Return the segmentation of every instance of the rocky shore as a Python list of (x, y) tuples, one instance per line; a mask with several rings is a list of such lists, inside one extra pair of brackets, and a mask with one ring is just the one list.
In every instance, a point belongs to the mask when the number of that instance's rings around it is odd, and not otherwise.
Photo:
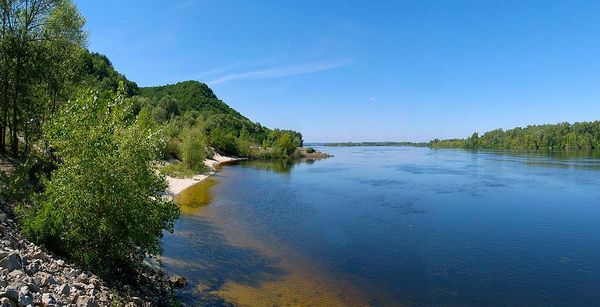
[(94, 275), (51, 254), (40, 247), (22, 238), (15, 223), (4, 211), (0, 215), (0, 307), (17, 306), (145, 306), (171, 305), (172, 286), (162, 273), (148, 268), (136, 273), (137, 286), (111, 285)]

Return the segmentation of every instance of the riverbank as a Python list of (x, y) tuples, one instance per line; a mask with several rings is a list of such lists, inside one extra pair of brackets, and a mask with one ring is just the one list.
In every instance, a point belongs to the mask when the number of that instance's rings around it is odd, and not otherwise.
[(10, 217), (12, 211), (7, 204), (2, 203), (2, 212), (0, 212), (0, 234), (2, 238), (0, 245), (0, 306), (107, 306), (111, 305), (122, 306), (155, 306), (168, 304), (172, 302), (172, 286), (162, 271), (154, 270), (148, 267), (142, 267), (133, 272), (131, 278), (131, 284), (127, 285), (116, 283), (112, 280), (105, 280), (49, 252), (42, 247), (32, 243), (22, 237), (18, 226)]
[(206, 174), (199, 174), (189, 178), (177, 178), (169, 176), (166, 176), (166, 180), (168, 184), (167, 193), (168, 196), (173, 197), (180, 193), (184, 190), (204, 180), (210, 176), (215, 173), (216, 169), (220, 164), (229, 163), (237, 161), (246, 160), (243, 158), (239, 158), (223, 156), (216, 153), (211, 159), (204, 160), (204, 164), (211, 170)]

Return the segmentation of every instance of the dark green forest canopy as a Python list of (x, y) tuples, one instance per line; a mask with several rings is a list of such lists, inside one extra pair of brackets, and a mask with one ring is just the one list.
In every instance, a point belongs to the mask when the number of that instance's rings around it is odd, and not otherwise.
[[(258, 154), (251, 148), (271, 148), (285, 143), (289, 146), (299, 147), (303, 145), (302, 136), (299, 132), (288, 130), (270, 129), (250, 120), (220, 100), (206, 84), (196, 81), (185, 81), (173, 85), (139, 88), (139, 96), (133, 96), (135, 113), (150, 117), (150, 121), (166, 126), (166, 133), (172, 150), (167, 149), (166, 156), (180, 158), (181, 152), (177, 149), (182, 147), (183, 139), (180, 133), (188, 127), (197, 126), (195, 131), (200, 131), (207, 137), (202, 141), (219, 152), (225, 154), (244, 156), (250, 156)], [(285, 153), (291, 151), (286, 149)], [(284, 135), (285, 139), (280, 140)], [(289, 143), (286, 139), (290, 139)]]
[(253, 136), (258, 140), (265, 139), (270, 131), (258, 123), (255, 123), (248, 119), (219, 99), (207, 85), (203, 83), (195, 81), (186, 81), (175, 84), (162, 86), (141, 88), (140, 92), (140, 96), (146, 98), (141, 100), (141, 107), (147, 106), (153, 108), (153, 113), (157, 121), (164, 122), (176, 117), (181, 116), (193, 119), (199, 118), (204, 121), (208, 131), (216, 129), (222, 130), (227, 134), (231, 134), (238, 137), (244, 127)]
[(566, 122), (557, 124), (531, 125), (524, 128), (520, 127), (507, 130), (498, 129), (486, 132), (481, 137), (477, 133), (473, 133), (470, 138), (441, 140), (436, 139), (431, 141), (431, 147), (438, 148), (459, 148), (482, 149), (507, 149), (530, 150), (593, 150), (600, 149), (600, 121), (594, 121), (592, 122), (578, 122), (571, 124)]

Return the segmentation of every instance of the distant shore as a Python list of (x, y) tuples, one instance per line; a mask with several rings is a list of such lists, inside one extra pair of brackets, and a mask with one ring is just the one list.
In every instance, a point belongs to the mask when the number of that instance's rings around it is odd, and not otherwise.
[(215, 173), (216, 169), (220, 164), (237, 161), (246, 160), (242, 158), (228, 157), (216, 154), (210, 159), (203, 160), (205, 165), (210, 168), (209, 174), (199, 174), (189, 178), (178, 178), (167, 176), (165, 177), (167, 181), (168, 185), (167, 191), (167, 195), (173, 198), (184, 190), (204, 180)]

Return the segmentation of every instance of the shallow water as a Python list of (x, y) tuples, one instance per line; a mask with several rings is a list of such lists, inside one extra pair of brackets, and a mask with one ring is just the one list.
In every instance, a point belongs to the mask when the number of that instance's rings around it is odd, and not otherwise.
[(223, 300), (245, 305), (593, 305), (600, 301), (600, 188), (600, 158), (584, 155), (577, 156), (481, 152), (402, 147), (341, 147), (322, 149), (335, 155), (332, 159), (292, 165), (249, 162), (225, 167), (213, 177), (183, 192), (177, 200), (182, 206), (182, 217), (177, 221), (175, 234), (166, 234), (163, 243), (166, 270), (186, 277), (192, 283), (179, 294), (183, 303), (221, 305)]

